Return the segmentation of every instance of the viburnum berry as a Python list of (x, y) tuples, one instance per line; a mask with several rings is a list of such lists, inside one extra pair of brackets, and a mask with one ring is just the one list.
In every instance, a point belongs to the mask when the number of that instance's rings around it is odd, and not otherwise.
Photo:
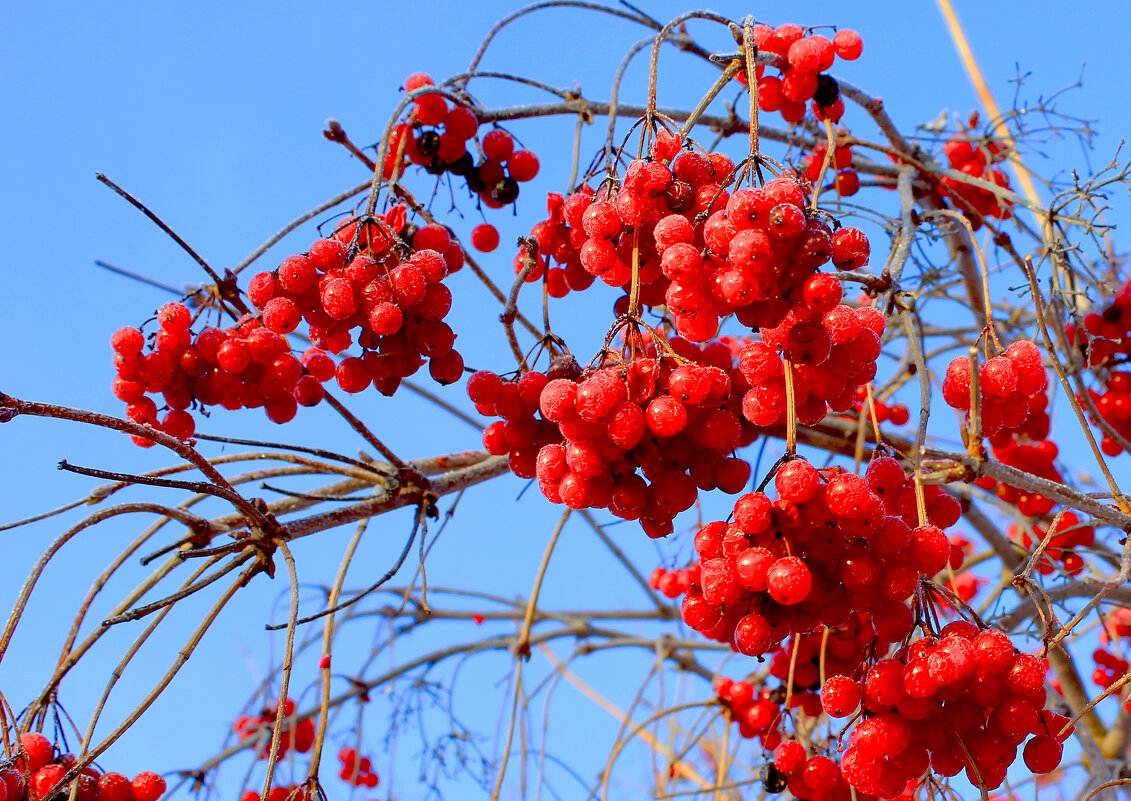
[(1039, 774), (1046, 774), (1051, 772), (1059, 766), (1062, 756), (1063, 748), (1060, 742), (1052, 737), (1043, 735), (1031, 738), (1026, 744), (1024, 750), (1024, 760), (1027, 767), (1033, 772)]
[(859, 683), (846, 676), (833, 676), (826, 680), (821, 689), (821, 702), (825, 711), (832, 717), (844, 717), (855, 711), (861, 701), (861, 689)]
[(124, 356), (133, 356), (141, 353), (145, 343), (144, 335), (137, 328), (125, 327), (117, 330), (111, 337), (111, 345), (115, 352)]
[(766, 574), (766, 580), (767, 590), (772, 598), (782, 604), (787, 605), (797, 604), (804, 600), (808, 595), (812, 586), (812, 578), (809, 569), (803, 561), (796, 557), (783, 557), (772, 564)]
[(497, 229), (492, 225), (487, 223), (483, 223), (473, 228), (471, 234), (471, 243), (474, 248), (481, 252), (492, 252), (498, 247), (499, 241), (499, 235)]
[(857, 58), (861, 55), (863, 47), (862, 37), (856, 31), (848, 29), (842, 29), (835, 34), (832, 44), (837, 56), (846, 60), (853, 60)]
[(775, 486), (779, 496), (784, 500), (797, 504), (803, 503), (811, 499), (817, 492), (821, 486), (820, 476), (815, 468), (804, 459), (796, 459), (786, 463), (780, 468), (775, 478)]
[(28, 773), (35, 773), (50, 763), (53, 757), (53, 748), (51, 744), (42, 734), (32, 732), (21, 735), (19, 739), (24, 761), (23, 766)]
[(167, 303), (157, 312), (157, 319), (162, 328), (185, 330), (191, 325), (192, 315), (190, 311), (183, 303)]
[(132, 782), (134, 801), (156, 801), (166, 792), (166, 781), (156, 773), (145, 771), (138, 774)]
[(805, 764), (807, 755), (804, 746), (792, 739), (781, 743), (773, 752), (773, 764), (784, 774), (791, 775), (799, 771)]

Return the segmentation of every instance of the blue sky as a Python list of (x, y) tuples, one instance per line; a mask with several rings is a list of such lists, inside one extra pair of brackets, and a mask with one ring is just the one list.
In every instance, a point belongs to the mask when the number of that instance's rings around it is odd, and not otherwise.
[[(363, 144), (378, 139), (407, 73), (426, 70), (438, 78), (464, 70), (482, 33), (513, 6), (493, 0), (478, 3), (384, 4), (367, 3), (7, 4), (0, 36), (0, 151), (5, 155), (0, 215), (5, 291), (0, 294), (0, 389), (13, 395), (117, 414), (122, 405), (111, 396), (108, 336), (117, 326), (140, 323), (168, 296), (93, 267), (96, 258), (175, 286), (202, 279), (194, 264), (145, 218), (93, 179), (101, 171), (145, 202), (216, 268), (234, 265), (288, 220), (366, 177), (357, 164), (319, 135), (324, 119), (335, 116)], [(1131, 14), (1124, 3), (955, 2), (998, 103), (1008, 107), (1020, 74), (1020, 96), (1031, 104), (1083, 77), (1084, 85), (1059, 101), (1066, 114), (1096, 120), (1091, 164), (1105, 164), (1131, 128), (1125, 84), (1125, 33)], [(933, 2), (810, 3), (780, 11), (765, 7), (765, 21), (852, 26), (864, 35), (864, 57), (836, 71), (881, 97), (901, 127), (978, 106)], [(165, 770), (199, 761), (219, 744), (225, 723), (253, 685), (268, 651), (258, 623), (283, 614), (281, 581), (248, 590), (210, 636), (172, 693), (104, 764)], [(557, 512), (530, 491), (519, 501), (517, 520), (492, 513), (519, 493), (522, 483), (510, 478), (467, 498), (450, 535), (437, 550), (434, 582), (476, 586), (506, 596), (525, 594)], [(0, 429), (0, 520), (15, 520), (83, 495), (95, 482), (55, 471), (59, 459), (124, 471), (148, 469), (164, 462), (160, 454), (133, 449), (116, 436), (50, 421), (21, 419)], [(483, 66), (521, 73), (604, 100), (620, 55), (644, 33), (619, 23), (600, 25), (576, 10), (552, 10), (501, 35)], [(116, 523), (76, 540), (44, 579), (49, 589), (33, 606), (0, 673), (0, 688), (18, 709), (50, 668), (73, 609), (94, 575), (138, 529)], [(356, 405), (400, 454), (412, 458), (476, 447), (476, 435), (465, 425), (440, 419), (416, 400), (363, 396)], [(607, 560), (593, 563), (594, 535), (572, 526), (543, 593), (549, 605), (575, 604), (581, 586), (596, 605), (639, 604), (643, 598)], [(505, 243), (526, 232), (543, 211), (540, 192), (564, 189), (573, 126), (542, 121), (513, 127), (542, 160), (543, 173), (520, 200), (518, 219), (505, 212), (493, 216)], [(493, 310), (465, 273), (457, 283), (456, 318), (469, 365), (505, 366)], [(0, 608), (7, 608), (28, 566), (62, 527), (52, 523), (1, 535)], [(692, 103), (713, 79), (710, 71), (672, 51), (661, 57), (660, 103)], [(300, 413), (296, 439), (349, 453), (359, 446), (349, 430), (318, 410)], [(121, 639), (95, 656), (85, 680), (63, 690), (70, 712), (84, 726), (91, 702), (88, 693), (121, 652)], [(605, 330), (610, 301), (572, 300), (566, 308), (582, 347)], [(255, 411), (213, 416), (209, 432), (277, 439), (281, 432)], [(327, 581), (350, 532), (338, 531), (306, 551), (307, 581)], [(167, 666), (185, 634), (164, 633), (144, 652), (137, 687)], [(398, 519), (386, 541), (374, 542), (355, 583), (362, 584), (398, 550), (406, 519)], [(1088, 169), (1079, 147), (1069, 141), (1050, 143), (1047, 170)], [(537, 97), (485, 81), (481, 94), (488, 105), (514, 105)], [(557, 720), (566, 734), (608, 722), (572, 697), (576, 716)], [(646, 568), (655, 549), (627, 526), (613, 529)], [(306, 246), (314, 234), (309, 225), (270, 253), (262, 267)], [(506, 665), (499, 659), (478, 676), (496, 694)], [(629, 70), (627, 95), (643, 97), (643, 62)], [(504, 246), (488, 269), (505, 282), (511, 257)], [(663, 21), (685, 8), (659, 1), (644, 8)], [(729, 37), (700, 26), (706, 45), (729, 49)], [(738, 20), (749, 6), (727, 1), (714, 8)], [(401, 795), (412, 797), (413, 774), (402, 765)], [(381, 715), (369, 723), (373, 743), (381, 743)], [(190, 603), (180, 617), (186, 626), (200, 610)], [(627, 704), (628, 685), (610, 690)], [(479, 220), (466, 206), (466, 229)], [(475, 636), (453, 627), (451, 637)], [(446, 396), (467, 406), (457, 390)], [(601, 134), (586, 132), (591, 148)]]

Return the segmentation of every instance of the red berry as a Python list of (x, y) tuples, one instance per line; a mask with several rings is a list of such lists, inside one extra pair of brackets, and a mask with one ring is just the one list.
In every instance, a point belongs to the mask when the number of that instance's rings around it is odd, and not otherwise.
[(772, 633), (772, 627), (766, 618), (755, 612), (751, 612), (740, 619), (736, 625), (734, 637), (734, 642), (739, 652), (749, 656), (758, 656), (765, 653), (773, 646)]
[(489, 161), (500, 162), (507, 162), (514, 150), (514, 141), (510, 134), (503, 130), (496, 128), (484, 135), (482, 139), (482, 146), (484, 155)]
[(537, 176), (540, 166), (538, 158), (531, 150), (518, 150), (511, 155), (507, 163), (509, 173), (511, 178), (519, 182), (529, 181)]
[(1032, 738), (1026, 745), (1024, 749), (1024, 760), (1027, 767), (1033, 772), (1039, 774), (1049, 773), (1059, 766), (1062, 756), (1062, 744), (1051, 736), (1038, 736)]
[(132, 782), (135, 801), (157, 801), (166, 790), (166, 781), (156, 773), (145, 771), (137, 775)]
[(795, 504), (801, 504), (813, 498), (821, 487), (820, 477), (816, 469), (808, 462), (803, 459), (796, 459), (787, 463), (780, 468), (775, 478), (775, 486), (780, 498)]
[(474, 248), (481, 252), (492, 252), (498, 247), (500, 239), (497, 229), (494, 226), (487, 223), (482, 223), (474, 228), (471, 233), (471, 243)]
[(853, 60), (857, 58), (861, 55), (863, 46), (862, 37), (855, 30), (845, 29), (837, 32), (833, 40), (833, 47), (838, 57), (847, 60)]
[(67, 772), (67, 768), (60, 764), (51, 763), (44, 766), (32, 773), (29, 783), (29, 789), (37, 798), (44, 799), (49, 797), (50, 790), (55, 787)]
[(301, 321), (302, 313), (297, 304), (289, 298), (283, 297), (275, 297), (267, 301), (263, 309), (262, 318), (265, 328), (277, 334), (285, 334), (293, 332), (298, 326)]
[(798, 604), (807, 597), (812, 587), (812, 576), (806, 564), (799, 557), (784, 557), (774, 562), (766, 573), (766, 580), (767, 590), (773, 599), (784, 605)]
[(855, 711), (861, 701), (861, 689), (860, 684), (845, 675), (829, 677), (821, 688), (821, 703), (825, 711), (832, 717), (844, 717)]
[(138, 328), (124, 327), (116, 331), (111, 338), (111, 346), (115, 352), (124, 356), (133, 356), (141, 353), (145, 343), (144, 336)]
[(50, 763), (53, 757), (53, 748), (51, 744), (42, 734), (31, 732), (20, 736), (20, 743), (26, 759), (26, 771), (33, 774)]
[(157, 319), (162, 328), (166, 328), (176, 330), (183, 330), (188, 328), (191, 324), (192, 315), (190, 310), (182, 303), (167, 303), (157, 312)]

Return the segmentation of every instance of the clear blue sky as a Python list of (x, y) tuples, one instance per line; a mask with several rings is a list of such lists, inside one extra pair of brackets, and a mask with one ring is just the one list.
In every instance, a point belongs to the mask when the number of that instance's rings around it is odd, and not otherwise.
[[(425, 70), (440, 78), (463, 70), (486, 29), (513, 5), (491, 0), (477, 3), (226, 3), (6, 4), (0, 35), (0, 153), (4, 153), (0, 219), (4, 289), (0, 296), (0, 390), (19, 396), (118, 414), (122, 405), (111, 396), (108, 336), (117, 327), (144, 321), (167, 295), (94, 268), (97, 258), (175, 286), (201, 279), (193, 263), (153, 225), (93, 178), (101, 171), (143, 200), (217, 268), (235, 264), (285, 222), (366, 176), (354, 161), (319, 135), (324, 118), (337, 117), (360, 143), (378, 139), (407, 73)], [(1131, 12), (1125, 3), (955, 2), (998, 102), (1009, 106), (1018, 74), (1026, 77), (1019, 94), (1031, 104), (1082, 77), (1085, 85), (1060, 100), (1064, 112), (1097, 121), (1092, 164), (1106, 163), (1131, 127), (1125, 79), (1126, 31)], [(259, 623), (282, 615), (282, 583), (259, 582), (224, 616), (168, 699), (102, 764), (130, 771), (186, 767), (210, 754), (268, 656)], [(819, 0), (777, 11), (768, 4), (757, 10), (770, 23), (835, 24), (860, 30), (866, 43), (863, 59), (836, 69), (883, 99), (901, 127), (978, 106), (933, 2), (836, 3)], [(509, 477), (467, 499), (453, 531), (438, 549), (430, 582), (476, 586), (508, 597), (526, 592), (557, 512), (530, 491), (520, 501), (521, 523), (490, 512), (510, 503), (522, 484)], [(140, 452), (116, 437), (50, 421), (21, 419), (0, 429), (0, 521), (14, 520), (79, 497), (96, 482), (55, 471), (58, 460), (129, 471), (163, 464), (161, 454)], [(606, 99), (612, 69), (642, 32), (621, 24), (598, 25), (580, 12), (557, 10), (503, 34), (484, 63), (569, 88), (576, 80), (588, 98)], [(0, 689), (18, 710), (51, 666), (73, 609), (94, 575), (139, 528), (107, 526), (68, 545), (0, 671)], [(365, 396), (355, 406), (401, 455), (412, 458), (475, 447), (477, 436), (463, 424), (436, 421), (432, 410), (409, 400)], [(643, 599), (612, 566), (590, 563), (596, 539), (577, 526), (556, 559), (544, 596), (547, 606), (637, 604)], [(544, 208), (538, 193), (564, 188), (572, 126), (540, 123), (513, 128), (542, 158), (543, 176), (521, 199), (519, 219), (495, 215), (504, 243), (527, 231)], [(454, 284), (462, 350), (475, 367), (503, 366), (502, 341), (485, 298), (464, 275)], [(7, 609), (28, 567), (62, 524), (0, 534), (0, 609)], [(661, 60), (660, 103), (692, 102), (709, 84), (711, 73), (670, 51)], [(84, 726), (91, 697), (124, 645), (120, 639), (96, 654), (90, 672), (63, 690), (70, 713)], [(299, 439), (350, 453), (359, 443), (329, 415), (303, 411)], [(214, 415), (207, 431), (273, 439), (281, 434), (256, 411)], [(299, 564), (303, 580), (327, 582), (349, 532), (336, 532)], [(184, 635), (164, 634), (146, 652), (137, 685), (124, 681), (125, 698), (166, 667)], [(366, 584), (399, 545), (405, 520), (374, 546), (354, 584)], [(576, 737), (607, 720), (571, 695), (575, 717), (558, 717), (560, 731)], [(604, 331), (609, 300), (572, 305), (575, 326)], [(1050, 145), (1052, 170), (1088, 170), (1079, 148), (1070, 142)], [(499, 659), (474, 679), (485, 683), (494, 710), (506, 666)], [(653, 549), (635, 530), (613, 529), (646, 568)], [(399, 754), (398, 797), (416, 797), (407, 746)], [(486, 83), (482, 96), (494, 106), (536, 98)], [(263, 268), (310, 243), (309, 225), (270, 254)], [(670, 1), (644, 5), (662, 21), (686, 9)], [(643, 64), (630, 71), (628, 98), (643, 96)], [(368, 728), (371, 743), (379, 746), (385, 714), (376, 709)], [(750, 6), (727, 1), (713, 8), (738, 20)], [(506, 281), (510, 257), (505, 248), (489, 270)], [(734, 45), (713, 31), (703, 41), (724, 51)], [(495, 713), (486, 711), (481, 726), (490, 734)]]

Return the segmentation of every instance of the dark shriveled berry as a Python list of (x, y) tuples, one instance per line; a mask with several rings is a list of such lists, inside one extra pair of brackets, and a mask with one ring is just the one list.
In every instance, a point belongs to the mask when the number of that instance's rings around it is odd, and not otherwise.
[(787, 775), (778, 769), (771, 763), (766, 763), (761, 770), (761, 777), (765, 791), (772, 794), (780, 793), (786, 789), (788, 781)]
[(501, 204), (507, 205), (516, 201), (519, 194), (519, 185), (514, 179), (506, 177), (501, 180), (492, 188), (491, 193), (492, 199)]
[(835, 104), (840, 96), (839, 86), (835, 79), (826, 74), (817, 75), (817, 88), (813, 96), (814, 101), (821, 107), (827, 108)]

